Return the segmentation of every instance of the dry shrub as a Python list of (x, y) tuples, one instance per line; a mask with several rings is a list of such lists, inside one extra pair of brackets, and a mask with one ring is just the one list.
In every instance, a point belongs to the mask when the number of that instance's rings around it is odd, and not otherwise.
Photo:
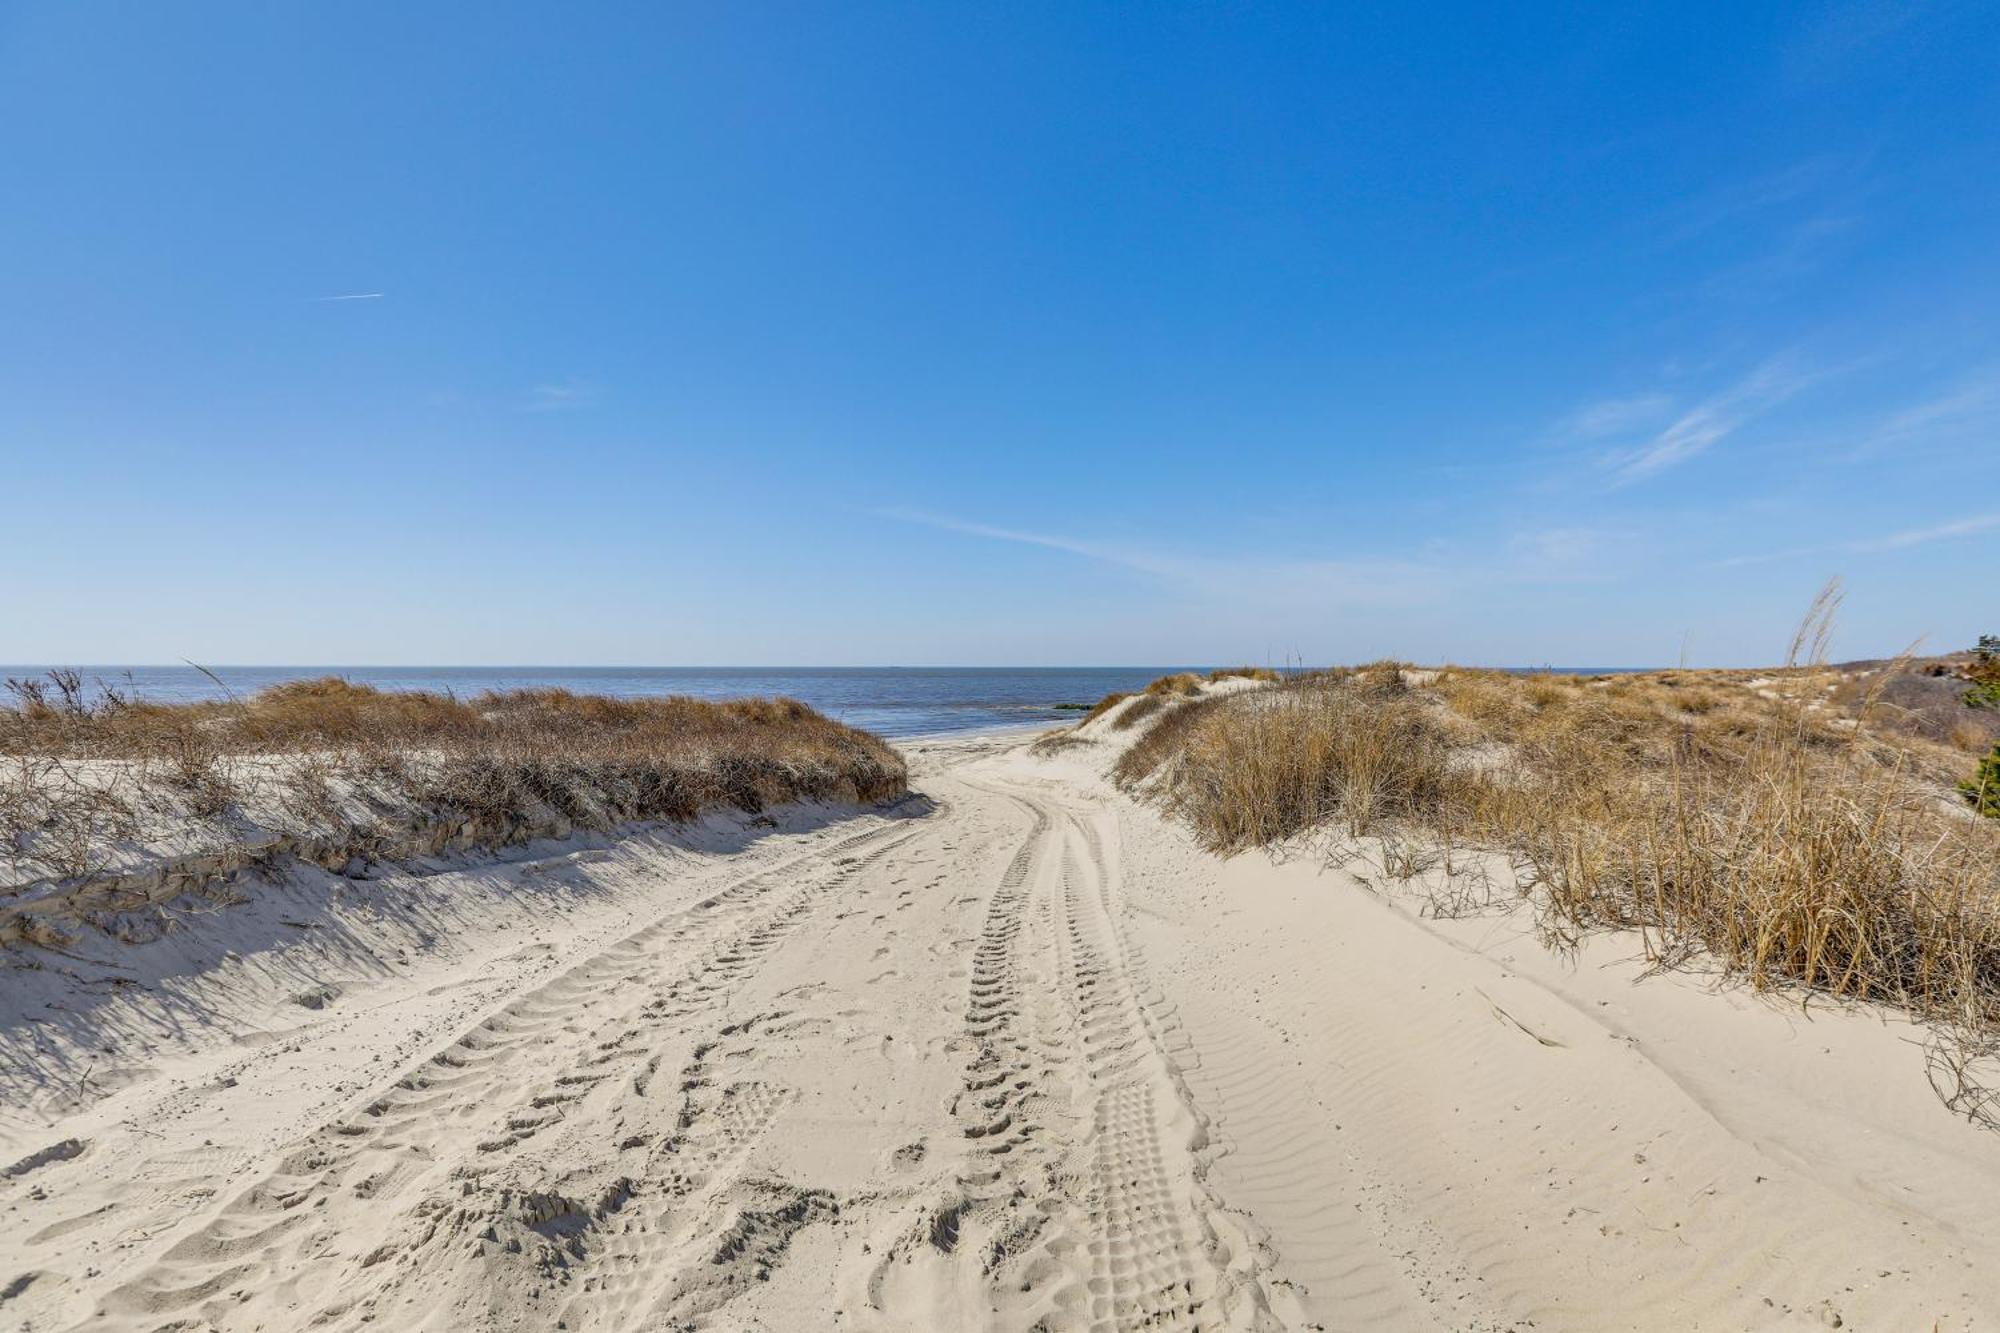
[(161, 722), (153, 738), (150, 756), (163, 760), (165, 781), (180, 794), (188, 814), (206, 820), (224, 814), (237, 798), (236, 788), (229, 776), (216, 735), (189, 719), (170, 718)]
[(382, 691), (332, 678), (283, 684), (240, 702), (140, 705), (111, 692), (86, 694), (60, 673), (47, 685), (14, 684), (15, 705), (0, 708), (0, 849), (20, 877), (91, 874), (115, 844), (139, 838), (144, 828), (173, 839), (179, 827), (238, 813), (249, 802), (274, 832), (353, 834), (365, 826), (463, 828), (474, 841), (500, 843), (560, 819), (599, 830), (637, 819), (686, 820), (719, 805), (751, 812), (792, 800), (883, 801), (907, 791), (905, 763), (887, 744), (787, 698), (708, 701), (682, 697), (615, 699), (548, 689), (491, 693), (468, 702), (443, 694)]
[(1199, 693), (1203, 678), (1191, 672), (1181, 672), (1168, 675), (1155, 680), (1148, 685), (1145, 692), (1150, 695), (1193, 695)]
[(1264, 682), (1278, 682), (1281, 678), (1278, 673), (1270, 668), (1242, 666), (1240, 667), (1218, 668), (1208, 673), (1207, 679), (1211, 682), (1216, 682), (1230, 678), (1240, 678)]
[(1986, 730), (1978, 725), (1967, 723), (1958, 723), (1952, 727), (1947, 737), (1948, 743), (1955, 748), (1967, 751), (1977, 752), (1984, 747), (1987, 741)]
[(2000, 710), (1973, 704), (1963, 678), (1915, 670), (1896, 673), (1883, 672), (1877, 679), (1845, 681), (1836, 695), (1837, 701), (1852, 708), (1866, 695), (1874, 696), (1869, 719), (1880, 726), (1946, 744), (1977, 754), (2000, 741)]
[(86, 782), (59, 760), (47, 756), (13, 755), (0, 760), (0, 853), (19, 875), (23, 867), (45, 868), (60, 876), (77, 876), (91, 873), (107, 862), (109, 849), (140, 835), (143, 802), (133, 782)]

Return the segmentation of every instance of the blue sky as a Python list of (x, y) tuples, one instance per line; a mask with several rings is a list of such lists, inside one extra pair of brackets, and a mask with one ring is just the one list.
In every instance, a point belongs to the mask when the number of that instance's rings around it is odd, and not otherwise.
[(1757, 663), (1780, 656), (1793, 621), (1829, 574), (1850, 585), (1837, 653), (1962, 646), (2000, 619), (2000, 6), (1694, 4), (1639, 6), (919, 5), (9, 5), (0, 9), (0, 496), (0, 661), (800, 664), (1354, 660), (1377, 656), (1536, 664)]

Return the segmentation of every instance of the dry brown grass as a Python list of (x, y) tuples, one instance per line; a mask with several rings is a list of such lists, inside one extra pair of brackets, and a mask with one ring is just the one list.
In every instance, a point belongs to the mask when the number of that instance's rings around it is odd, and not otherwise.
[(0, 858), (11, 864), (10, 883), (89, 876), (146, 838), (183, 846), (234, 836), (249, 822), (261, 830), (366, 841), (382, 830), (449, 826), (474, 842), (501, 843), (552, 825), (603, 829), (635, 820), (684, 820), (723, 805), (750, 812), (793, 800), (882, 801), (906, 792), (904, 761), (885, 743), (784, 698), (709, 702), (683, 697), (616, 699), (545, 690), (485, 694), (469, 701), (438, 694), (382, 691), (332, 678), (283, 684), (241, 701), (159, 706), (86, 691), (73, 676), (61, 674), (39, 685), (15, 683), (13, 706), (0, 708)]
[(1079, 725), (1090, 722), (1102, 716), (1115, 706), (1133, 696), (1128, 693), (1110, 693), (1099, 700), (1083, 717)]
[(1385, 820), (1419, 818), (1434, 812), (1444, 794), (1448, 773), (1444, 732), (1408, 699), (1384, 695), (1365, 686), (1335, 685), (1269, 692), (1247, 707), (1226, 697), (1208, 701), (1203, 717), (1191, 719), (1175, 733), (1147, 736), (1151, 752), (1142, 762), (1156, 768), (1170, 753), (1177, 761), (1170, 777), (1170, 804), (1194, 823), (1208, 845), (1222, 851), (1275, 842), (1337, 819), (1353, 834), (1366, 833)]
[[(1129, 731), (1168, 713), (1185, 712), (1185, 706), (1202, 694), (1204, 684), (1237, 677), (1259, 682), (1276, 683), (1283, 678), (1270, 669), (1257, 666), (1213, 669), (1205, 679), (1192, 672), (1174, 673), (1154, 680), (1141, 693), (1110, 693), (1099, 700), (1073, 728), (1051, 733), (1037, 740), (1031, 748), (1037, 754), (1048, 756), (1086, 741), (1069, 733), (1103, 716), (1122, 704), (1126, 705), (1108, 727), (1113, 732)], [(1163, 752), (1161, 741), (1143, 742), (1136, 761), (1129, 754), (1124, 758), (1127, 769)]]
[[(2000, 822), (1971, 818), (1953, 793), (1955, 753), (1867, 723), (1865, 699), (1854, 712), (1829, 706), (1830, 680), (1810, 665), (1773, 673), (1768, 698), (1727, 674), (1683, 672), (1591, 679), (1451, 670), (1412, 687), (1401, 672), (1378, 666), (1291, 681), (1273, 690), (1208, 700), (1170, 715), (1130, 750), (1115, 772), (1128, 786), (1143, 782), (1210, 847), (1226, 853), (1320, 828), (1512, 853), (1549, 940), (1566, 946), (1594, 927), (1636, 927), (1662, 963), (1704, 955), (1762, 988), (1796, 984), (1847, 997), (1887, 1000), (1983, 1042), (2000, 1032)], [(1810, 652), (1832, 610), (1822, 605), (1803, 634), (1801, 651)]]
[(1127, 731), (1170, 706), (1170, 695), (1149, 692), (1139, 696), (1126, 706), (1110, 724), (1112, 731)]
[(1070, 749), (1090, 745), (1090, 740), (1077, 734), (1073, 728), (1064, 727), (1043, 733), (1030, 744), (1031, 753), (1044, 757), (1051, 757)]
[(1135, 786), (1152, 778), (1165, 763), (1179, 752), (1185, 738), (1222, 700), (1217, 698), (1193, 701), (1166, 713), (1120, 755), (1113, 769), (1113, 777), (1125, 786)]

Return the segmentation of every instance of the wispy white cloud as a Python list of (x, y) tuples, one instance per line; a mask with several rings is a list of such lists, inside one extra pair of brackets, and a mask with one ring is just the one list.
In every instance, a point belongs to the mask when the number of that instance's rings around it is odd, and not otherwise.
[(1199, 595), (1281, 602), (1292, 597), (1322, 603), (1380, 604), (1433, 596), (1456, 579), (1447, 568), (1401, 558), (1370, 558), (1337, 560), (1266, 559), (1244, 556), (1213, 557), (1161, 552), (1132, 546), (1000, 526), (908, 509), (877, 510), (884, 517), (977, 537), (1051, 549), (1145, 574)]
[(1152, 574), (1177, 575), (1186, 572), (1186, 564), (1115, 545), (993, 525), (910, 509), (893, 507), (875, 510), (878, 516), (960, 534), (1051, 549)]
[(1820, 155), (1754, 178), (1718, 185), (1684, 203), (1667, 220), (1666, 243), (1684, 242), (1738, 220), (1758, 216), (1821, 190), (1834, 178), (1840, 162), (1829, 155)]
[(1619, 482), (1628, 483), (1648, 478), (1706, 452), (1756, 418), (1787, 401), (1818, 378), (1781, 358), (1764, 364), (1742, 381), (1683, 412), (1647, 441), (1634, 448), (1620, 451), (1608, 459)]
[(1902, 549), (1938, 541), (1974, 535), (2000, 528), (2000, 513), (1990, 513), (1915, 529), (1906, 530), (1875, 539), (1852, 543), (1850, 549), (1864, 552)]
[(1598, 581), (1606, 575), (1574, 568), (1586, 551), (1595, 549), (1601, 534), (1578, 529), (1545, 532), (1510, 550), (1516, 558), (1498, 562), (1450, 558), (1442, 549), (1430, 548), (1419, 558), (1374, 555), (1336, 559), (1187, 555), (991, 524), (905, 508), (874, 510), (879, 516), (970, 536), (1049, 549), (1144, 574), (1199, 596), (1293, 607), (1338, 605), (1379, 606), (1434, 599), (1478, 585)]
[(526, 410), (536, 412), (560, 411), (584, 406), (596, 400), (599, 392), (594, 385), (572, 380), (559, 383), (551, 383), (534, 386), (530, 391)]
[(366, 292), (339, 294), (310, 298), (315, 303), (359, 301), (369, 301), (382, 299), (386, 294), (382, 292)]
[(1543, 569), (1580, 564), (1599, 554), (1607, 544), (1626, 534), (1588, 527), (1551, 527), (1517, 532), (1508, 542), (1509, 551), (1533, 566)]
[(2000, 368), (1990, 368), (1887, 416), (1853, 453), (1856, 460), (1916, 446), (1962, 440), (1967, 435), (1982, 431), (2000, 434)]
[(1906, 549), (1936, 542), (1973, 536), (2000, 529), (2000, 511), (1947, 521), (1875, 537), (1850, 540), (1845, 542), (1798, 547), (1776, 551), (1737, 556), (1713, 562), (1713, 568), (1730, 568), (1772, 563), (1803, 557), (1836, 554), (1864, 554)]
[(1712, 561), (1709, 567), (1719, 569), (1737, 568), (1782, 562), (1796, 558), (1837, 553), (1849, 549), (1842, 545), (1815, 545), (1789, 548), (1781, 550), (1734, 556)]
[(1711, 297), (1734, 303), (1768, 300), (1772, 289), (1821, 270), (1862, 224), (1862, 217), (1850, 208), (1834, 208), (1777, 228), (1768, 244), (1756, 254), (1711, 273), (1702, 281), (1698, 290)]
[(1628, 396), (1604, 398), (1583, 404), (1557, 425), (1558, 435), (1570, 438), (1597, 439), (1625, 434), (1656, 422), (1672, 409), (1673, 399), (1665, 393), (1646, 393)]
[[(1871, 415), (1844, 424), (1826, 423), (1794, 439), (1793, 450), (1822, 463), (1875, 464), (1891, 456), (1901, 464), (1983, 462), (2000, 450), (2000, 365), (1990, 365), (1929, 385), (1926, 392), (1898, 407), (1876, 409)], [(1887, 354), (1851, 362), (1850, 369), (1875, 369), (1894, 363)]]

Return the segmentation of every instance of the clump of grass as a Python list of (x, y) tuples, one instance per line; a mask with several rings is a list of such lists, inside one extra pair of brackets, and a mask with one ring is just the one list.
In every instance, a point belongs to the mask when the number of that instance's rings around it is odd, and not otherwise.
[(1132, 697), (1131, 693), (1110, 693), (1097, 702), (1086, 714), (1079, 725), (1088, 723), (1102, 716), (1123, 701)]
[[(1090, 709), (1077, 725), (1081, 727), (1124, 705), (1109, 725), (1111, 731), (1128, 731), (1159, 718), (1170, 710), (1201, 695), (1204, 684), (1235, 678), (1274, 683), (1282, 679), (1277, 673), (1267, 668), (1247, 667), (1217, 668), (1204, 677), (1192, 672), (1178, 672), (1156, 679), (1137, 695), (1122, 692), (1107, 694)], [(1069, 742), (1058, 739), (1064, 732), (1040, 738), (1029, 748), (1036, 754), (1051, 755), (1068, 746)], [(1141, 763), (1150, 750), (1141, 751)]]
[(884, 801), (907, 791), (905, 763), (887, 744), (789, 699), (700, 700), (683, 697), (616, 699), (546, 689), (488, 693), (468, 701), (444, 694), (382, 691), (334, 678), (286, 683), (243, 700), (181, 705), (140, 704), (114, 691), (86, 691), (72, 673), (56, 673), (44, 682), (12, 682), (13, 706), (0, 709), (0, 853), (12, 864), (12, 881), (87, 876), (111, 861), (122, 843), (212, 841), (195, 826), (215, 825), (218, 837), (249, 821), (268, 831), (366, 841), (381, 829), (450, 828), (472, 841), (498, 844), (553, 825), (605, 829), (631, 820), (686, 820), (716, 806), (755, 812), (792, 800)]
[[(412, 743), (464, 732), (478, 724), (477, 709), (451, 696), (426, 692), (383, 691), (334, 677), (279, 683), (222, 712), (228, 731), (244, 745), (280, 749), (357, 743), (368, 737), (393, 736)], [(523, 691), (524, 702), (539, 692)]]
[(1225, 699), (1209, 698), (1190, 702), (1165, 714), (1120, 755), (1113, 769), (1113, 776), (1122, 785), (1132, 787), (1147, 781), (1180, 752), (1187, 737)]
[[(1844, 996), (1893, 1001), (1952, 1029), (2000, 1034), (2000, 825), (1953, 813), (1948, 758), (1908, 736), (1869, 728), (1865, 700), (1848, 716), (1827, 705), (1830, 683), (1817, 668), (1836, 597), (1816, 607), (1769, 698), (1728, 678), (1669, 673), (1595, 680), (1454, 670), (1415, 674), (1393, 663), (1296, 678), (1268, 691), (1207, 699), (1169, 715), (1128, 752), (1115, 771), (1120, 782), (1148, 789), (1212, 848), (1226, 853), (1330, 826), (1346, 834), (1496, 849), (1513, 854), (1547, 938), (1565, 946), (1596, 927), (1636, 927), (1662, 962), (1705, 954), (1759, 987), (1801, 985)], [(2000, 795), (2000, 749), (1966, 790), (1976, 805)]]
[(1129, 730), (1169, 706), (1169, 696), (1165, 694), (1147, 693), (1134, 698), (1110, 724), (1112, 730), (1117, 731)]
[(1278, 841), (1336, 819), (1352, 834), (1365, 834), (1388, 820), (1422, 820), (1435, 815), (1449, 788), (1446, 740), (1429, 709), (1403, 696), (1385, 694), (1364, 684), (1289, 690), (1250, 707), (1214, 708), (1205, 725), (1191, 724), (1183, 733), (1169, 801), (1193, 824), (1207, 846), (1226, 852)]
[(1091, 744), (1090, 739), (1077, 735), (1072, 728), (1065, 727), (1046, 732), (1036, 738), (1029, 747), (1031, 753), (1044, 757), (1051, 757), (1069, 749)]

